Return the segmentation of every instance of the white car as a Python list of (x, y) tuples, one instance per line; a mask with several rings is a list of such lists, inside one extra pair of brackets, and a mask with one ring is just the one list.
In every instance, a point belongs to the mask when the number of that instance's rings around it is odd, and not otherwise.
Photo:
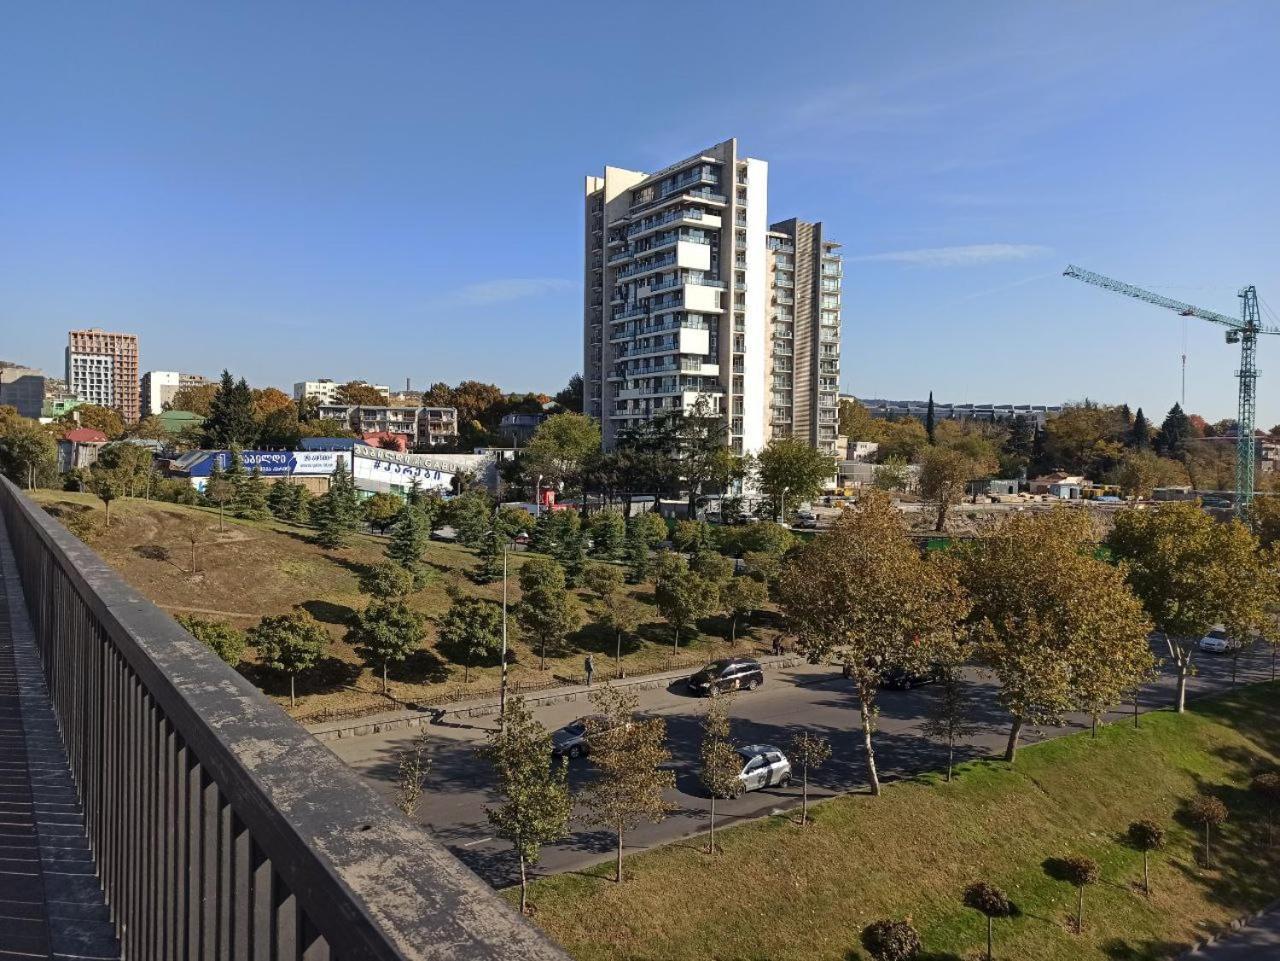
[(1199, 649), (1204, 653), (1223, 654), (1231, 653), (1238, 647), (1237, 643), (1230, 639), (1224, 630), (1214, 628), (1199, 641)]
[(785, 786), (790, 783), (792, 776), (791, 763), (780, 749), (771, 745), (758, 744), (741, 747), (736, 751), (744, 764), (738, 776), (740, 794), (773, 786)]

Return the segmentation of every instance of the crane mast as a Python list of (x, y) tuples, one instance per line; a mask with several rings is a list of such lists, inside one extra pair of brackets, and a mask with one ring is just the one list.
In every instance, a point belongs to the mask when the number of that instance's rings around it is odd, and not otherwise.
[(1238, 402), (1235, 512), (1239, 517), (1247, 512), (1254, 498), (1256, 448), (1255, 433), (1257, 369), (1256, 365), (1257, 335), (1262, 334), (1280, 334), (1280, 328), (1261, 325), (1256, 290), (1252, 285), (1242, 288), (1238, 294), (1241, 301), (1241, 317), (1237, 318), (1195, 306), (1071, 265), (1063, 272), (1065, 276), (1158, 306), (1172, 310), (1184, 317), (1194, 317), (1226, 327), (1226, 343), (1241, 345), (1240, 368), (1235, 372), (1238, 379)]

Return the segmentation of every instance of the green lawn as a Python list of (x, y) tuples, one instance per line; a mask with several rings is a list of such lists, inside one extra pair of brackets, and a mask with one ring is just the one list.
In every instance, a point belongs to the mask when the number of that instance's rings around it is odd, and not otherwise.
[[(298, 703), (290, 712), (304, 722), (394, 709), (397, 705), (380, 695), (380, 680), (362, 665), (342, 637), (352, 614), (368, 603), (358, 586), (361, 571), (385, 559), (386, 538), (355, 534), (346, 548), (326, 551), (312, 542), (312, 530), (274, 520), (250, 521), (227, 518), (221, 532), (216, 510), (129, 498), (113, 502), (111, 529), (102, 530), (102, 505), (93, 495), (38, 489), (33, 497), (66, 523), (89, 519), (91, 546), (130, 584), (170, 613), (222, 618), (243, 629), (255, 625), (261, 617), (304, 607), (326, 627), (334, 643), (318, 669), (298, 679)], [(448, 610), (450, 588), (495, 602), (501, 600), (502, 583), (477, 583), (472, 575), (479, 564), (474, 550), (433, 541), (424, 559), (433, 577), (407, 601), (430, 619), (423, 650), (392, 670), (393, 693), (404, 702), (483, 693), (496, 687), (501, 669), (493, 663), (475, 668), (465, 684), (463, 665), (437, 646), (434, 620)], [(586, 621), (561, 650), (551, 652), (545, 671), (539, 669), (539, 658), (511, 621), (512, 680), (535, 685), (557, 683), (580, 676), (585, 653), (594, 652), (598, 671), (606, 675), (612, 665), (614, 638), (595, 626), (591, 600), (579, 591), (588, 612)], [(640, 630), (624, 646), (623, 669), (632, 675), (664, 669), (672, 652), (670, 630), (654, 608), (652, 585), (641, 585), (633, 593), (648, 611)], [(722, 618), (708, 618), (700, 634), (681, 637), (681, 660), (698, 662), (730, 652), (722, 636), (729, 628)], [(767, 650), (775, 634), (767, 615), (737, 644), (736, 653)], [(241, 668), (281, 704), (287, 704), (288, 685), (254, 670), (252, 648)], [(192, 571), (186, 531), (193, 519), (205, 528), (197, 548), (196, 571)], [(520, 599), (516, 574), (527, 555), (511, 554), (510, 601)]]
[[(982, 878), (1004, 887), (1018, 907), (1019, 917), (997, 922), (997, 957), (1025, 961), (1078, 961), (1173, 957), (1198, 936), (1280, 896), (1280, 850), (1264, 851), (1262, 817), (1246, 788), (1253, 772), (1280, 760), (1280, 685), (1271, 683), (1198, 704), (1193, 714), (1154, 713), (1143, 718), (1141, 731), (1125, 723), (1104, 728), (1096, 740), (1080, 734), (1023, 749), (1014, 770), (996, 760), (968, 763), (950, 785), (933, 775), (887, 787), (882, 797), (848, 796), (818, 806), (816, 824), (803, 829), (781, 816), (723, 832), (724, 853), (712, 859), (690, 841), (628, 858), (622, 887), (600, 877), (612, 868), (540, 880), (531, 895), (536, 921), (580, 959), (839, 961), (865, 957), (857, 943), (862, 926), (879, 917), (910, 917), (921, 932), (930, 960), (980, 958), (985, 922), (958, 902), (965, 885)], [(1182, 822), (1184, 802), (1203, 790), (1225, 800), (1232, 813), (1217, 845), (1217, 867), (1208, 870), (1198, 863), (1195, 833)], [(1071, 933), (1075, 889), (1049, 876), (1045, 861), (1072, 854), (1089, 854), (1102, 864), (1102, 880), (1086, 892), (1084, 933)], [(1169, 847), (1152, 858), (1153, 895), (1148, 901), (1139, 888), (1141, 856), (1117, 841), (1128, 823), (1148, 816), (1169, 825)]]

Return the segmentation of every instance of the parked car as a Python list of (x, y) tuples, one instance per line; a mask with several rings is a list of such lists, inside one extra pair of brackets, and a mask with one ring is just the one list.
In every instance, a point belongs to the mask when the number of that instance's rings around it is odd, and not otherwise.
[(1223, 654), (1230, 653), (1240, 648), (1239, 642), (1230, 638), (1223, 629), (1214, 628), (1199, 641), (1199, 649), (1204, 653)]
[(518, 546), (528, 546), (531, 542), (531, 535), (524, 531), (517, 533), (513, 539), (513, 543)]
[(747, 511), (741, 511), (736, 516), (733, 523), (739, 525), (748, 525), (757, 523), (759, 519), (753, 514)]
[(590, 751), (590, 740), (606, 728), (608, 718), (603, 715), (589, 715), (574, 720), (553, 732), (551, 736), (553, 756), (558, 757), (576, 758), (588, 755)]
[(909, 690), (913, 688), (937, 682), (938, 678), (938, 668), (932, 665), (924, 670), (897, 665), (892, 665), (883, 671), (881, 682), (883, 687), (895, 690)]
[(763, 669), (759, 661), (751, 658), (727, 658), (712, 662), (688, 678), (687, 685), (691, 692), (702, 695), (733, 690), (751, 690), (764, 683)]
[(791, 781), (792, 775), (791, 763), (784, 753), (777, 747), (765, 744), (742, 746), (737, 752), (743, 762), (743, 767), (737, 778), (740, 785), (739, 794), (773, 786), (784, 787)]

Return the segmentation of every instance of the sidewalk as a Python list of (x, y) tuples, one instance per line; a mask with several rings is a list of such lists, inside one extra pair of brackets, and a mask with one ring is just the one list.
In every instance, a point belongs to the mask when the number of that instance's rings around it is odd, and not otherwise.
[[(307, 731), (321, 742), (417, 727), (438, 722), (450, 716), (483, 717), (495, 715), (499, 710), (499, 698), (494, 695), (420, 710), (404, 709), (305, 725)], [(687, 668), (614, 680), (602, 678), (592, 688), (584, 684), (562, 686), (520, 695), (529, 707), (585, 699), (593, 690), (606, 683), (613, 687), (642, 690), (668, 686), (671, 682), (687, 677), (693, 671)], [(786, 654), (778, 656), (763, 656), (759, 659), (765, 671), (775, 671), (807, 664), (805, 657), (795, 654)]]

